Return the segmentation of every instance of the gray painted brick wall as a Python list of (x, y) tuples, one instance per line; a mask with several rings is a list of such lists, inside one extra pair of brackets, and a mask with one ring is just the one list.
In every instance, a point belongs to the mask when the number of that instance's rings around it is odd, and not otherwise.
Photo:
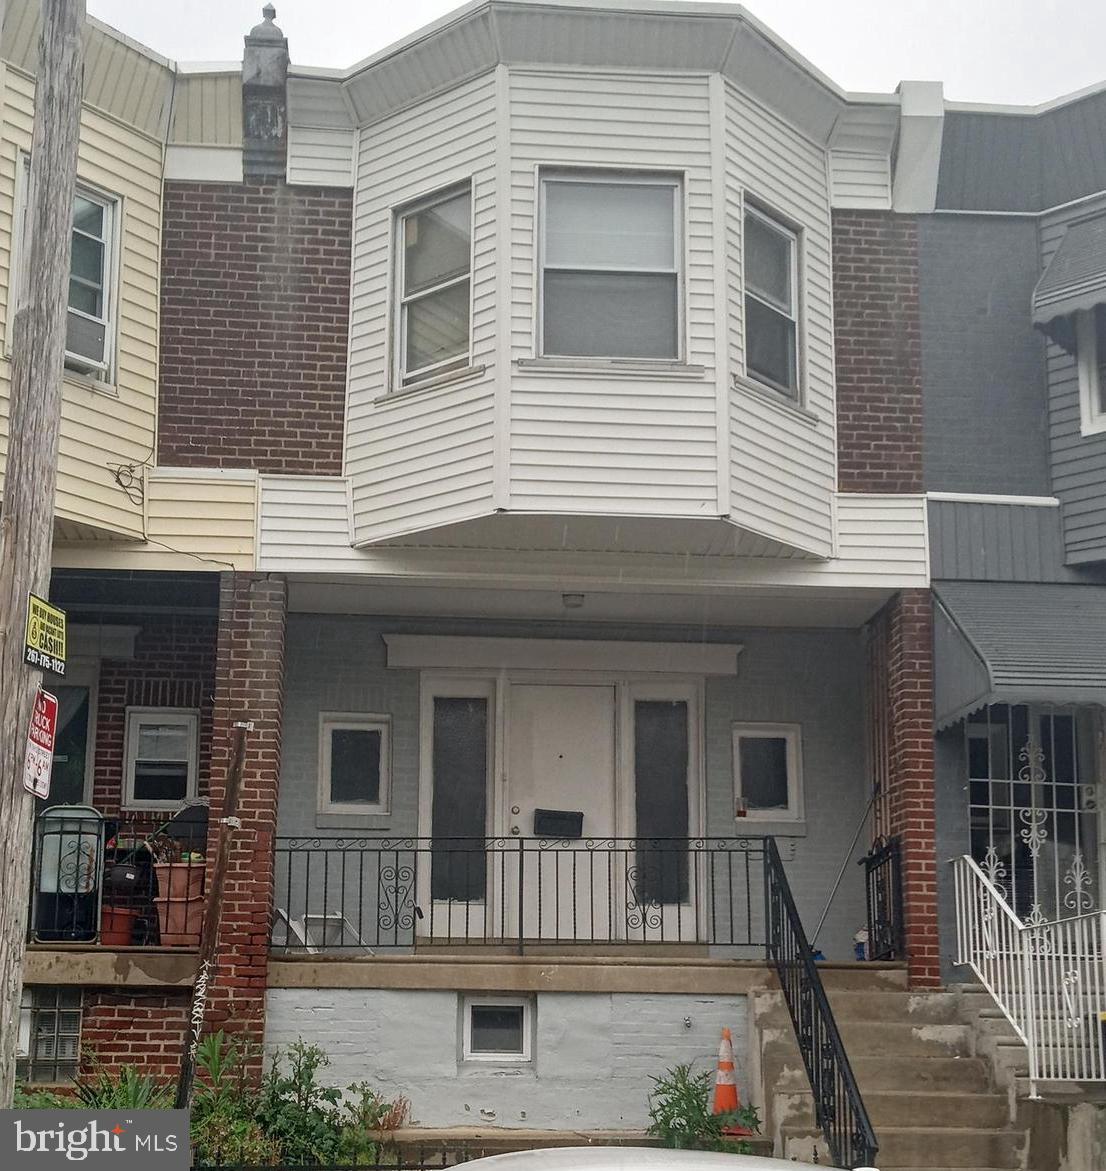
[(922, 350), (924, 445), (924, 483), (927, 490), (1008, 494), (1046, 495), (1051, 492), (1048, 458), (1048, 432), (1044, 342), (1030, 322), (1030, 299), (1040, 271), (1036, 224), (1031, 220), (939, 215), (919, 218), (919, 273)]
[[(806, 817), (805, 835), (780, 840), (799, 910), (810, 932), (814, 930), (864, 810), (867, 797), (863, 720), (862, 649), (858, 632), (834, 630), (736, 630), (664, 627), (442, 622), (347, 616), (292, 614), (288, 617), (285, 713), (278, 832), (284, 835), (308, 835), (343, 828), (317, 819), (318, 720), (320, 711), (373, 712), (392, 716), (392, 811), (390, 816), (364, 819), (348, 828), (402, 835), (417, 832), (419, 672), (387, 669), (381, 631), (586, 638), (687, 639), (742, 643), (737, 677), (707, 680), (704, 719), (708, 834), (722, 836), (754, 831), (756, 823), (734, 820), (731, 733), (734, 721), (801, 724)], [(852, 958), (852, 936), (865, 920), (861, 869), (851, 859), (819, 944), (830, 958)], [(759, 884), (753, 902), (755, 920), (760, 921)], [(854, 858), (866, 850), (863, 833)]]
[(722, 1026), (732, 1029), (743, 1101), (749, 1090), (744, 1071), (747, 1043), (746, 998), (685, 995), (546, 993), (536, 996), (532, 1061), (524, 1065), (462, 1061), (459, 993), (430, 991), (273, 989), (267, 993), (266, 1046), (271, 1050), (300, 1038), (323, 1046), (332, 1063), (323, 1073), (328, 1083), (342, 1088), (366, 1080), (387, 1096), (405, 1095), (411, 1101), (413, 1122), (427, 1126), (488, 1126), (561, 1129), (644, 1129), (652, 1077), (680, 1062), (694, 1062), (698, 1069), (713, 1069)]

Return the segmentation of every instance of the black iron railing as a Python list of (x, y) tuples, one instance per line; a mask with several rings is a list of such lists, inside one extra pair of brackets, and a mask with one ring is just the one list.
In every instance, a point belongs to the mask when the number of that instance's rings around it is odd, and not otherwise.
[(774, 839), (765, 839), (765, 885), (768, 960), (776, 970), (790, 1014), (813, 1093), (815, 1113), (837, 1168), (854, 1168), (872, 1166), (878, 1146), (791, 892)]
[(870, 852), (859, 862), (865, 869), (868, 934), (868, 959), (882, 961), (901, 959), (903, 955), (903, 909), (900, 838), (893, 838), (877, 840)]
[(105, 818), (58, 808), (46, 810), (36, 819), (33, 849), (31, 903), (28, 930), (29, 941), (41, 943), (98, 943), (107, 947), (156, 946), (196, 947), (202, 927), (206, 825), (177, 825), (170, 836), (154, 815)]
[(567, 943), (699, 943), (755, 948), (763, 947), (763, 838), (558, 839), (508, 836), (501, 838), (335, 837), (277, 838), (272, 944), (275, 948), (298, 952), (341, 950), (368, 953), (429, 943), (486, 944), (529, 941)]

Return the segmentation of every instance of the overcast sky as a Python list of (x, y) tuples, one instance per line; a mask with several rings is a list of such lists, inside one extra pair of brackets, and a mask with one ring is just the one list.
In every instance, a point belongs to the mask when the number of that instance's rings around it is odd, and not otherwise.
[[(747, 8), (840, 85), (849, 90), (891, 91), (901, 79), (944, 80), (946, 96), (955, 100), (1034, 104), (1106, 80), (1106, 4), (1101, 0), (939, 0), (748, 0)], [(449, 0), (276, 0), (277, 22), (289, 38), (292, 61), (298, 64), (343, 67), (353, 64), (460, 5)], [(259, 20), (263, 0), (87, 0), (89, 12), (166, 56), (181, 61), (240, 60), (243, 34)]]

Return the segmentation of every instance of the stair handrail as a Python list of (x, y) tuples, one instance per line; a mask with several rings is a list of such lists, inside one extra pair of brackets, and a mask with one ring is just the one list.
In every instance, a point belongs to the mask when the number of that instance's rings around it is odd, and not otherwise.
[(1053, 1080), (1106, 1081), (1106, 1041), (1102, 1034), (1099, 1014), (1106, 1010), (1106, 930), (1100, 910), (1048, 921), (1039, 916), (1027, 923), (1018, 916), (995, 881), (967, 854), (954, 859), (958, 965), (968, 965), (1027, 1048), (1031, 1097), (1037, 1097), (1039, 1082)]
[(878, 1143), (852, 1069), (817, 966), (800, 919), (775, 840), (769, 836), (765, 840), (766, 959), (774, 967), (784, 995), (813, 1094), (815, 1114), (836, 1167), (850, 1169), (874, 1166)]

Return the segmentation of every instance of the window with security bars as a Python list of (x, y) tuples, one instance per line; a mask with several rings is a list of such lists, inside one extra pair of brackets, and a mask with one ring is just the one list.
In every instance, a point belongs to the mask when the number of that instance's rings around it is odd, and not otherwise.
[(70, 1079), (78, 1073), (82, 1002), (79, 988), (40, 987), (25, 987), (21, 1007), (17, 1054), (17, 1079), (31, 1083), (59, 1083)]

